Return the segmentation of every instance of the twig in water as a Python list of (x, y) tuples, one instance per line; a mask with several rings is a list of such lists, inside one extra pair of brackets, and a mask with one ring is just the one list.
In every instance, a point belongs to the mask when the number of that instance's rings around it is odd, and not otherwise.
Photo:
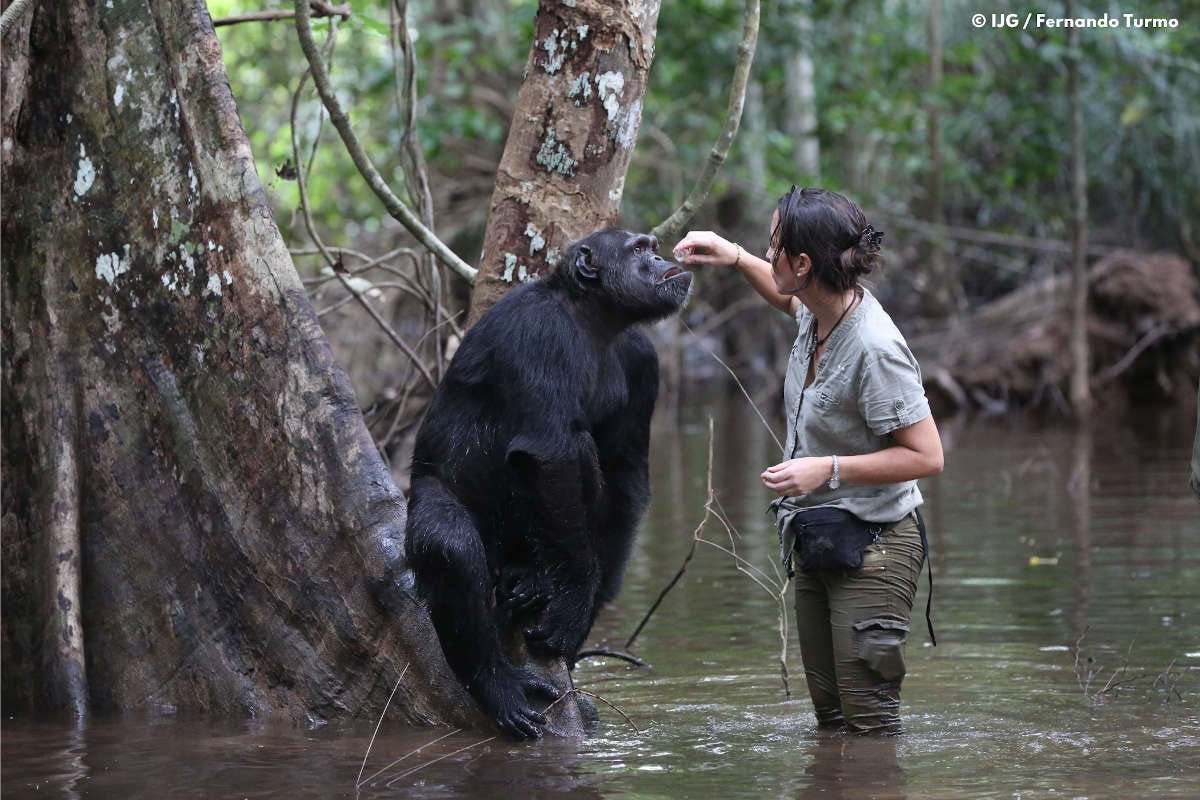
[(1081, 656), (1082, 654), (1081, 645), (1090, 627), (1087, 625), (1076, 640), (1074, 648), (1074, 671), (1077, 682), (1082, 690), (1085, 697), (1091, 699), (1091, 693), (1090, 688), (1096, 674), (1094, 670), (1089, 667), (1086, 672), (1086, 677), (1081, 667)]
[(712, 485), (713, 439), (714, 419), (709, 416), (709, 434), (707, 480), (707, 498), (704, 508), (704, 515), (694, 531), (691, 546), (680, 567), (670, 582), (666, 585), (624, 645), (625, 649), (629, 649), (649, 620), (668, 594), (680, 580), (686, 571), (687, 567), (694, 555), (704, 527), (709, 517), (713, 512), (714, 493)]
[(1177, 675), (1172, 671), (1177, 659), (1172, 659), (1165, 669), (1155, 679), (1152, 685), (1153, 690), (1161, 688), (1164, 694), (1163, 701), (1163, 705), (1167, 705), (1173, 697), (1178, 700), (1183, 701), (1182, 693), (1177, 689), (1178, 682), (1181, 678), (1183, 674)]
[(633, 728), (636, 733), (642, 733), (642, 730), (634, 723), (630, 717), (617, 706), (602, 696), (593, 692), (574, 687), (566, 694), (573, 693), (579, 693), (604, 703), (615, 711)]
[[(787, 621), (786, 594), (788, 582), (775, 568), (775, 579), (736, 553), (736, 540), (739, 536), (727, 517), (715, 508), (719, 505), (712, 483), (713, 464), (714, 422), (710, 415), (707, 471), (706, 476), (707, 493), (703, 517), (694, 531), (691, 546), (680, 567), (670, 582), (666, 585), (625, 644), (628, 649), (667, 595), (682, 578), (700, 543), (706, 544), (731, 556), (737, 569), (774, 598), (779, 606), (779, 628), (781, 640), (780, 663), (780, 673), (786, 697), (791, 698), (789, 675), (786, 658), (788, 626)], [(704, 538), (703, 532), (709, 517), (715, 517), (725, 528), (730, 540), (730, 548)]]
[(700, 541), (730, 555), (734, 560), (735, 567), (775, 599), (778, 606), (778, 628), (780, 635), (781, 647), (779, 655), (780, 674), (786, 698), (790, 699), (790, 675), (787, 665), (787, 654), (788, 632), (786, 597), (788, 582), (775, 567), (776, 577), (773, 579), (762, 570), (751, 563), (737, 553), (735, 540), (736, 530), (724, 514), (717, 514), (718, 518), (726, 528), (730, 538), (730, 547), (726, 548), (714, 542), (701, 538)]
[(1133, 640), (1131, 640), (1126, 656), (1125, 661), (1119, 669), (1113, 671), (1103, 688), (1097, 694), (1102, 695), (1119, 688), (1121, 686), (1131, 682), (1136, 679), (1122, 679), (1128, 672), (1130, 658), (1133, 646)]
[(499, 737), (494, 735), (480, 741), (470, 744), (421, 764), (411, 768), (395, 776), (385, 784), (385, 788), (389, 788), (401, 779), (410, 775), (440, 761), (481, 745), (495, 740)]
[(387, 711), (410, 665), (406, 664), (401, 673), (382, 711), (367, 748), (364, 757), (356, 782), (356, 788), (360, 788), (362, 784), (361, 778), (370, 753)]
[[(781, 452), (784, 448), (783, 444), (779, 439), (733, 369), (710, 349), (704, 347), (712, 357), (723, 367), (727, 370), (774, 441)], [(684, 328), (695, 337), (699, 343), (699, 338), (695, 333), (684, 321), (683, 324)]]
[(594, 649), (585, 650), (578, 652), (575, 657), (575, 664), (586, 657), (607, 657), (625, 661), (636, 666), (643, 667), (650, 666), (648, 662), (638, 657), (631, 654), (606, 648), (592, 648)]
[(356, 789), (361, 789), (361, 787), (369, 783), (377, 777), (398, 764), (417, 754), (426, 748), (454, 735), (461, 732), (461, 728), (454, 728), (449, 732), (432, 740), (405, 754), (377, 771), (367, 778), (362, 780), (356, 785)]
[(1091, 666), (1094, 660), (1089, 657), (1085, 660), (1082, 649), (1082, 643), (1089, 629), (1087, 627), (1076, 641), (1074, 648), (1074, 670), (1077, 682), (1086, 698), (1093, 703), (1101, 703), (1110, 696), (1116, 696), (1121, 689), (1140, 684), (1151, 692), (1160, 691), (1164, 693), (1163, 703), (1167, 705), (1173, 698), (1182, 700), (1182, 694), (1177, 687), (1178, 680), (1183, 676), (1174, 674), (1175, 658), (1151, 682), (1151, 674), (1143, 670), (1131, 669), (1130, 664), (1133, 642), (1130, 643), (1124, 662), (1120, 667), (1112, 671), (1102, 687), (1094, 689), (1094, 685), (1105, 669), (1101, 666)]

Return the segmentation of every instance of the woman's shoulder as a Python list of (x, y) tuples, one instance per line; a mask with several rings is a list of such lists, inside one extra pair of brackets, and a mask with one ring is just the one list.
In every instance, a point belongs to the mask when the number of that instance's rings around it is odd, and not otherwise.
[(871, 350), (883, 348), (891, 349), (898, 345), (906, 347), (906, 340), (890, 315), (873, 294), (865, 289), (862, 304), (862, 315), (855, 330), (865, 349)]

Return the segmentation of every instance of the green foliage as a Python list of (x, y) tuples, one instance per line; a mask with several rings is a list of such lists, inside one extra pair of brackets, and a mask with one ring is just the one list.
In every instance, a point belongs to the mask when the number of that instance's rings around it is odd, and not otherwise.
[[(764, 0), (759, 45), (752, 78), (761, 87), (763, 127), (756, 134), (746, 119), (711, 196), (710, 206), (735, 193), (749, 198), (741, 225), (762, 227), (757, 217), (795, 180), (795, 144), (786, 131), (787, 56), (803, 42), (813, 58), (822, 184), (849, 191), (867, 207), (923, 217), (930, 169), (929, 119), (932, 108), (941, 115), (942, 203), (951, 224), (1065, 239), (1069, 210), (1069, 144), (1064, 60), (1069, 56), (1064, 29), (978, 29), (970, 22), (976, 6), (959, 0), (941, 0), (944, 77), (939, 87), (929, 86), (929, 0), (859, 2)], [(1182, 231), (1200, 212), (1200, 80), (1200, 11), (1192, 0), (1145, 3), (1138, 15), (1179, 18), (1175, 29), (1082, 29), (1079, 56), (1094, 241), (1178, 250)], [(418, 127), (439, 208), (461, 194), (475, 210), (465, 226), (480, 228), (490, 189), (485, 163), (497, 164), (529, 50), (536, 5), (532, 0), (425, 0), (408, 4), (419, 72)], [(664, 218), (694, 181), (722, 126), (744, 9), (737, 0), (674, 0), (663, 3), (637, 153), (626, 184), (623, 215), (628, 224), (648, 228)], [(289, 106), (304, 65), (290, 21), (246, 24), (219, 29), (236, 97), (263, 175), (285, 228), (298, 201), (295, 184), (274, 175), (291, 157)], [(399, 157), (403, 120), (397, 108), (387, 2), (356, 0), (352, 20), (339, 25), (332, 75), (368, 150), (401, 190)], [(341, 241), (383, 226), (383, 211), (355, 173), (327, 122), (309, 186), (320, 227)], [(306, 158), (317, 126), (318, 105), (310, 84), (302, 96), (299, 125)], [(1078, 16), (1122, 15), (1128, 8), (1105, 0), (1076, 4)], [(1063, 16), (1062, 2), (1012, 5), (1006, 13)], [(250, 10), (229, 0), (211, 0), (213, 16)], [(765, 177), (750, 169), (761, 156)]]

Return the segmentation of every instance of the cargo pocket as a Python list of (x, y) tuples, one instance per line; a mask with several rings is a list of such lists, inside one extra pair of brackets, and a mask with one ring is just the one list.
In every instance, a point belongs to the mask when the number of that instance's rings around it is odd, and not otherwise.
[(871, 618), (854, 624), (856, 655), (885, 680), (894, 682), (902, 679), (906, 673), (903, 651), (903, 646), (909, 627), (904, 623), (884, 618)]
[(863, 552), (863, 561), (859, 571), (866, 574), (883, 573), (887, 571), (887, 556), (886, 545), (882, 539), (877, 538), (875, 542), (868, 546)]

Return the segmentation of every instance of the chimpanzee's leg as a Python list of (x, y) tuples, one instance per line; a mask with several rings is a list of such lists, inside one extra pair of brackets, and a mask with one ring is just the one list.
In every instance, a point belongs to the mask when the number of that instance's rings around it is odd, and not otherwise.
[(410, 495), (406, 550), (420, 591), (427, 604), (444, 653), (453, 671), (480, 705), (506, 731), (517, 738), (528, 738), (542, 735), (537, 725), (545, 723), (545, 717), (531, 706), (527, 694), (540, 694), (552, 700), (559, 695), (556, 687), (511, 664), (506, 657), (497, 631), (493, 608), (493, 583), (483, 542), (473, 516), (436, 476), (415, 477)]

